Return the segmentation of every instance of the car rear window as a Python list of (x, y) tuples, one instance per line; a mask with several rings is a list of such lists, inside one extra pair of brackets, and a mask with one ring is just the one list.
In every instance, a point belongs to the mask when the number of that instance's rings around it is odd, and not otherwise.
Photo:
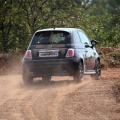
[(33, 37), (32, 44), (31, 42), (32, 45), (45, 44), (53, 44), (51, 43), (58, 44), (69, 44), (70, 42), (70, 33), (69, 32), (61, 31), (44, 31), (40, 32), (35, 33), (35, 35)]

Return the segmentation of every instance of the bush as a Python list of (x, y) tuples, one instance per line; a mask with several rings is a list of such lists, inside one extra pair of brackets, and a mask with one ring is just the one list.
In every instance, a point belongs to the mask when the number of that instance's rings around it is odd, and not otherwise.
[(113, 55), (114, 59), (118, 60), (119, 62), (120, 60), (120, 50), (116, 50)]

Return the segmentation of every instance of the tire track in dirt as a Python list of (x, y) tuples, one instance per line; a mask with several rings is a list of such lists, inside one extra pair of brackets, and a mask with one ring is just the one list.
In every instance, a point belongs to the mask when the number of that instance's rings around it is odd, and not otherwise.
[[(61, 102), (60, 107), (60, 112), (59, 116), (61, 116), (62, 117), (58, 120), (74, 120), (72, 119), (81, 120), (120, 120), (120, 103), (116, 103), (115, 99), (113, 95), (112, 87), (117, 80), (111, 81), (113, 80), (103, 80), (97, 81), (93, 80), (86, 85), (88, 86), (82, 86), (84, 87), (79, 86), (78, 89), (75, 90), (68, 94), (67, 95), (64, 100), (64, 101)], [(67, 107), (64, 107), (65, 106)]]
[(33, 111), (36, 112), (33, 114), (36, 114), (37, 118), (39, 118), (41, 120), (58, 120), (59, 118), (59, 107), (62, 100), (63, 102), (63, 100), (67, 94), (72, 92), (77, 89), (77, 87), (81, 86), (81, 87), (86, 85), (89, 84), (90, 81), (82, 82), (84, 83), (77, 84), (72, 81), (68, 81), (67, 84), (65, 82), (61, 82), (60, 81), (59, 86), (54, 85), (54, 84), (47, 88), (48, 90), (43, 94), (42, 95), (44, 96), (40, 96), (37, 100), (33, 105), (34, 105)]
[[(9, 91), (8, 92), (5, 98), (0, 100), (0, 119), (11, 120), (15, 120), (13, 119), (17, 120), (21, 119), (25, 120), (30, 118), (32, 120), (35, 118), (31, 111), (30, 105), (31, 107), (31, 105), (37, 97), (35, 96), (38, 96), (37, 92), (33, 91), (32, 87), (28, 86), (24, 86), (22, 83), (20, 75), (10, 76), (12, 75), (10, 75), (8, 76), (1, 77), (0, 81), (3, 81), (1, 82), (6, 83), (7, 80), (7, 83), (10, 83), (8, 84), (4, 84), (6, 85), (2, 88), (4, 88), (4, 92), (5, 92)], [(2, 98), (3, 96), (2, 94), (0, 97)], [(28, 118), (25, 116), (29, 116)], [(16, 80), (17, 77), (17, 82)]]
[[(35, 80), (33, 84), (29, 86), (25, 86), (22, 82), (22, 80), (21, 75), (17, 74), (19, 75), (8, 75), (0, 77), (0, 90), (2, 91), (0, 95), (0, 120), (70, 120), (77, 119), (75, 120), (92, 119), (96, 119), (100, 117), (100, 116), (104, 119), (108, 120), (108, 118), (110, 110), (108, 112), (106, 116), (104, 113), (106, 109), (104, 110), (100, 107), (104, 105), (107, 107), (111, 104), (110, 103), (114, 104), (111, 108), (115, 107), (116, 111), (118, 109), (115, 103), (114, 103), (114, 99), (110, 100), (108, 98), (112, 98), (111, 93), (110, 86), (115, 82), (113, 81), (103, 80), (97, 81), (91, 79), (90, 77), (86, 76), (82, 82), (78, 84), (73, 81), (71, 77), (53, 77), (51, 82), (44, 82), (39, 79)], [(117, 115), (120, 113), (116, 113), (112, 115), (116, 115), (117, 117), (112, 117), (117, 119), (119, 117)], [(97, 111), (97, 116), (98, 117), (94, 118), (95, 114), (93, 111), (95, 112)], [(100, 99), (105, 103), (102, 105), (102, 102), (98, 100)], [(96, 105), (98, 108), (95, 108)], [(98, 109), (102, 110), (101, 111), (98, 110)], [(107, 82), (108, 81), (108, 85)]]
[[(67, 80), (61, 80), (60, 76), (59, 79), (55, 78), (54, 81), (48, 82), (50, 83), (45, 83), (41, 81), (35, 81), (32, 86), (27, 86), (23, 85), (21, 78), (21, 75), (6, 75), (8, 76), (3, 76), (0, 78), (0, 82), (3, 84), (0, 84), (3, 90), (3, 94), (1, 95), (0, 96), (2, 98), (0, 101), (0, 119), (11, 120), (40, 120), (58, 120), (59, 109), (59, 105), (62, 100), (63, 100), (65, 95), (71, 92), (76, 89), (79, 85), (75, 83), (74, 82), (74, 81), (68, 78), (65, 79)], [(6, 95), (4, 99), (3, 98), (3, 97), (6, 91)]]

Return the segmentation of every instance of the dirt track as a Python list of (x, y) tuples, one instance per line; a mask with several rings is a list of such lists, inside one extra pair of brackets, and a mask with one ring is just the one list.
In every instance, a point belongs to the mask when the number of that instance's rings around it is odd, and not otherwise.
[(112, 71), (113, 70), (103, 71), (102, 81), (101, 79), (100, 81), (92, 80), (89, 76), (85, 76), (83, 81), (82, 82), (78, 84), (73, 81), (71, 77), (53, 77), (51, 82), (47, 83), (44, 82), (39, 79), (34, 80), (34, 82), (32, 86), (25, 86), (22, 82), (21, 74), (5, 75), (0, 76), (0, 120), (120, 120), (120, 101), (116, 101), (116, 97), (114, 95), (113, 86), (119, 82), (120, 80), (120, 69), (119, 69)]

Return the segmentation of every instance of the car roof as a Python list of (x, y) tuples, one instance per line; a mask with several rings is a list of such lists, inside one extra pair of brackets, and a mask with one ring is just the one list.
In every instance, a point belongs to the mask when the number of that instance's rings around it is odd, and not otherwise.
[(74, 30), (79, 30), (83, 31), (81, 29), (75, 28), (47, 28), (45, 29), (41, 29), (36, 31), (35, 34), (36, 32), (49, 31), (65, 31), (70, 33)]

